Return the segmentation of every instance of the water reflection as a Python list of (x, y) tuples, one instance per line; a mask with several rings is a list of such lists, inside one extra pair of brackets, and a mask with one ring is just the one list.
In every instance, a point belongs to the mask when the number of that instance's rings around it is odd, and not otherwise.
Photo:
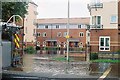
[[(66, 50), (38, 50), (37, 53), (38, 56), (41, 57), (51, 57), (49, 58), (54, 57), (66, 57)], [(85, 52), (70, 52), (69, 55), (69, 57), (74, 59), (74, 61), (85, 61), (86, 59), (84, 58), (87, 58), (83, 55), (85, 55)], [(77, 55), (78, 55), (78, 56), (77, 57)]]

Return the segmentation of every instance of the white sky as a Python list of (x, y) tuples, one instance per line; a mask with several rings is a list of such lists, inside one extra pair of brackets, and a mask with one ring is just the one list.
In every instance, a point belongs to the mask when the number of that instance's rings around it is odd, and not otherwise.
[[(68, 0), (33, 0), (38, 6), (37, 12), (38, 10), (38, 16), (36, 17), (41, 18), (67, 18), (67, 14)], [(87, 8), (87, 4), (89, 3), (89, 0), (70, 0), (70, 17), (75, 17), (73, 18), (78, 17), (88, 17), (89, 16), (89, 12)]]

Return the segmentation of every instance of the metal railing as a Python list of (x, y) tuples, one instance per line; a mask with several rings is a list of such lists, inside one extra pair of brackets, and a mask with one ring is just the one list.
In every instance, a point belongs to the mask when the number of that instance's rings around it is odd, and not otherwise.
[(87, 7), (92, 8), (103, 8), (103, 3), (92, 3), (87, 5), (89, 6)]
[(99, 24), (95, 25), (90, 25), (90, 29), (103, 29), (103, 25)]

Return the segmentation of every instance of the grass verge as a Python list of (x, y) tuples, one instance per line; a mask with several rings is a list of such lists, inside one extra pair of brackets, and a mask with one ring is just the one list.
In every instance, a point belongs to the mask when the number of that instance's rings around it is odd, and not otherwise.
[(120, 63), (120, 60), (116, 60), (106, 59), (98, 59), (96, 60), (91, 60), (91, 62), (97, 62), (110, 63)]
[[(61, 61), (66, 61), (66, 57), (55, 57), (50, 60)], [(69, 61), (74, 61), (74, 59), (73, 58), (69, 58)]]

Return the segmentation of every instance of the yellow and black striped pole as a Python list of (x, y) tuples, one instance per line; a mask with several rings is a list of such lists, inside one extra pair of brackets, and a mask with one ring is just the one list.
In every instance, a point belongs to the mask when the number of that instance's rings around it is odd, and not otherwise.
[(20, 43), (19, 45), (20, 40), (19, 36), (16, 34), (14, 34), (14, 42), (17, 48), (20, 48)]

